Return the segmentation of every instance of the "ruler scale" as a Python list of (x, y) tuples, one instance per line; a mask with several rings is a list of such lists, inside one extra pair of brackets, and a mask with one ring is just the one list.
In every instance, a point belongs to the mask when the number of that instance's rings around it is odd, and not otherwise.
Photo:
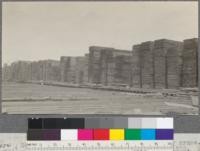
[[(59, 141), (55, 142), (49, 141), (44, 141), (30, 142), (26, 141), (22, 138), (21, 140), (15, 140), (7, 141), (9, 140), (3, 141), (0, 137), (0, 151), (50, 151), (54, 150), (55, 151), (62, 151), (67, 150), (76, 151), (80, 150), (89, 151), (105, 151), (103, 150), (110, 151), (120, 151), (118, 150), (125, 151), (200, 151), (200, 139), (197, 140), (193, 139), (179, 140), (175, 140), (171, 142), (167, 141), (160, 141), (162, 142), (155, 141), (148, 144), (149, 142), (148, 141), (137, 143), (132, 141), (120, 142), (122, 141), (101, 142), (99, 141), (95, 142), (81, 141), (83, 142), (70, 141), (72, 142), (66, 141)], [(143, 145), (143, 147), (140, 146)]]
[(60, 141), (54, 142), (44, 141), (30, 142), (26, 141), (28, 142), (23, 142), (19, 143), (13, 142), (12, 146), (11, 144), (4, 145), (4, 149), (3, 147), (1, 148), (0, 146), (0, 151), (52, 151), (50, 150), (57, 151), (65, 151), (63, 150), (72, 151), (122, 151), (169, 151), (173, 151), (173, 141), (147, 141), (145, 142), (141, 141), (135, 142), (137, 141), (111, 141), (107, 142), (103, 141), (70, 141), (72, 142), (66, 141)]

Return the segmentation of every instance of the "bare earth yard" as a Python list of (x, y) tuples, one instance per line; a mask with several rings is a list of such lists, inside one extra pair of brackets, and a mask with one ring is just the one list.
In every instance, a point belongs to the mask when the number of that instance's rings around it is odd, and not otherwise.
[(159, 94), (139, 94), (123, 92), (109, 91), (95, 90), (84, 88), (74, 88), (54, 86), (31, 84), (7, 83), (3, 83), (2, 89), (3, 103), (3, 112), (15, 114), (165, 114), (170, 112), (174, 112), (184, 114), (197, 114), (198, 110), (197, 108), (192, 106), (192, 102), (190, 98), (170, 97), (165, 97)]

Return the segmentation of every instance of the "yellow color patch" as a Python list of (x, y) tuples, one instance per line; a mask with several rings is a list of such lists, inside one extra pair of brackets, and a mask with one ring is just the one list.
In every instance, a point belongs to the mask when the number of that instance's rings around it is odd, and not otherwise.
[(124, 129), (110, 129), (109, 133), (110, 131), (110, 140), (124, 140)]

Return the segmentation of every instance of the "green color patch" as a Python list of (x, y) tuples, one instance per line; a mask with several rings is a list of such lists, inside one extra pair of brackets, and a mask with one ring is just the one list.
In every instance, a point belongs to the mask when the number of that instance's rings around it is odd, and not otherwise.
[(141, 130), (139, 129), (125, 129), (125, 140), (141, 140)]

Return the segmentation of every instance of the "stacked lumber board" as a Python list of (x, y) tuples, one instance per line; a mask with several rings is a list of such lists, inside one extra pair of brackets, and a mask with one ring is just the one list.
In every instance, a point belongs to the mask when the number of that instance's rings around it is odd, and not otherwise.
[(182, 78), (181, 80), (182, 74), (182, 44), (180, 44), (180, 47), (174, 48), (172, 48), (168, 49), (167, 54), (167, 58), (166, 56), (167, 62), (166, 60), (167, 64), (167, 88), (177, 89), (177, 88), (181, 87)]
[(87, 56), (76, 57), (76, 61), (75, 68), (74, 73), (75, 71), (75, 83), (81, 84), (89, 82), (88, 81), (88, 77), (87, 79), (88, 75), (88, 56), (86, 55)]
[(140, 51), (140, 44), (136, 45), (133, 46), (132, 55), (132, 66), (131, 64), (132, 68), (132, 79), (131, 84), (132, 82), (132, 87), (140, 88), (142, 87), (141, 72), (141, 66)]
[[(161, 40), (156, 40), (154, 43), (154, 58), (155, 78), (155, 88), (168, 88), (168, 83), (167, 72), (168, 68), (167, 59), (167, 52), (168, 50), (173, 48), (174, 49), (179, 49), (181, 42), (177, 41), (170, 40), (164, 39), (159, 39)], [(173, 65), (172, 63), (170, 66)]]
[(132, 62), (132, 56), (128, 56), (122, 55), (120, 56), (116, 56), (115, 59), (115, 72), (114, 77), (116, 86), (117, 85), (126, 86), (130, 86), (132, 78), (131, 66)]
[(145, 88), (154, 88), (154, 64), (153, 66), (154, 62), (153, 51), (154, 43), (150, 41), (146, 42), (145, 42), (141, 44), (140, 49), (141, 68), (142, 87)]
[(195, 37), (194, 39), (188, 39), (184, 40), (183, 51), (183, 83), (182, 82), (183, 87), (196, 87), (198, 83), (198, 51), (198, 41)]
[[(100, 81), (101, 79), (101, 84), (106, 85), (110, 85), (108, 84), (112, 83), (114, 77), (113, 76), (114, 72), (113, 74), (113, 66), (111, 65), (113, 62), (113, 49), (111, 48), (106, 48), (104, 49), (101, 50), (101, 55), (100, 59), (101, 61), (100, 65), (101, 75)], [(108, 77), (109, 75), (109, 79)]]
[(89, 60), (88, 75), (89, 77), (88, 78), (90, 83), (94, 83), (99, 84), (101, 83), (101, 77), (102, 73), (101, 64), (102, 60), (101, 55), (102, 55), (101, 51), (105, 49), (114, 49), (112, 48), (102, 47), (96, 46), (93, 46), (89, 47)]

